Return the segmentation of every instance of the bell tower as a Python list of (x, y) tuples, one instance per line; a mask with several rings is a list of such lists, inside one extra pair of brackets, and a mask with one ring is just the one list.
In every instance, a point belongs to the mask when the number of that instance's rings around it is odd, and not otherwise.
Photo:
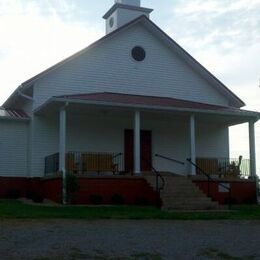
[(113, 31), (119, 28), (125, 24), (137, 18), (142, 15), (146, 15), (149, 19), (150, 13), (154, 10), (147, 8), (141, 7), (141, 0), (115, 0), (114, 4), (109, 10), (103, 17), (106, 21), (106, 34), (108, 34)]

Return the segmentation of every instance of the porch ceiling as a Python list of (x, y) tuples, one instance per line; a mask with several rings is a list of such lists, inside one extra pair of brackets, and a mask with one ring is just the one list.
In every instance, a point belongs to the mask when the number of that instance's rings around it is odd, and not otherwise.
[(212, 122), (224, 124), (229, 126), (244, 123), (250, 121), (257, 121), (260, 117), (260, 113), (251, 111), (243, 110), (231, 107), (226, 107), (181, 100), (169, 98), (154, 97), (109, 93), (93, 93), (91, 94), (86, 94), (66, 96), (54, 97), (50, 99), (40, 107), (34, 111), (36, 113), (34, 114), (45, 115), (57, 114), (61, 106), (67, 106), (68, 113), (80, 115), (94, 114), (104, 114), (108, 113), (112, 115), (125, 116), (131, 115), (134, 111), (139, 110), (147, 117), (162, 119), (163, 118), (167, 119), (174, 117), (185, 117), (194, 114), (198, 122)]

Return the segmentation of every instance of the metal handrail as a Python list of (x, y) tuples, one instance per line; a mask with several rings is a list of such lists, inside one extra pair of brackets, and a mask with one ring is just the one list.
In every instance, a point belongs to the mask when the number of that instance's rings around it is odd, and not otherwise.
[(210, 182), (216, 183), (220, 186), (224, 188), (229, 192), (229, 196), (228, 200), (229, 210), (231, 206), (231, 188), (224, 185), (223, 184), (216, 181), (208, 174), (204, 171), (196, 164), (189, 158), (185, 159), (198, 170), (204, 175), (207, 177), (208, 181), (208, 195), (210, 198)]
[(159, 157), (164, 159), (167, 160), (171, 161), (178, 164), (184, 165), (185, 163), (181, 161), (162, 155), (158, 154), (155, 154), (156, 157)]
[[(143, 161), (147, 164), (149, 165), (152, 170), (156, 175), (156, 190), (160, 196), (160, 191), (164, 189), (165, 185), (165, 181), (163, 177), (154, 167), (150, 161), (143, 159), (141, 160)], [(159, 178), (161, 179), (162, 183), (161, 187), (159, 187)]]
[(112, 158), (114, 159), (123, 155), (123, 153), (119, 152), (121, 153), (115, 154)]

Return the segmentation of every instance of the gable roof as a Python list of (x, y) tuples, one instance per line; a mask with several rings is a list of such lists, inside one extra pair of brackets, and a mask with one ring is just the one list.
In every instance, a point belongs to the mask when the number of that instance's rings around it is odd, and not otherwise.
[(199, 73), (205, 78), (217, 89), (230, 100), (230, 105), (236, 107), (240, 107), (245, 106), (245, 103), (236, 95), (230, 90), (219, 80), (195, 59), (177, 43), (161, 29), (154, 23), (148, 18), (144, 15), (139, 17), (106, 35), (82, 50), (65, 59), (40, 73), (21, 84), (13, 93), (2, 106), (9, 107), (11, 103), (13, 97), (25, 89), (32, 86), (34, 82), (38, 80), (54, 70), (60, 67), (66, 63), (78, 57), (86, 52), (102, 43), (108, 39), (118, 34), (132, 26), (138, 24), (142, 24), (149, 30), (162, 40), (171, 48), (177, 52), (181, 57), (183, 59)]

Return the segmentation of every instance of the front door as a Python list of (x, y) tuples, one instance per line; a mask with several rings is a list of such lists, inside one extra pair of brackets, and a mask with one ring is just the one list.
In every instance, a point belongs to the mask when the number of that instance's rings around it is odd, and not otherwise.
[[(140, 134), (140, 138), (141, 154), (140, 153), (141, 159), (140, 157), (141, 165), (141, 171), (150, 171), (151, 169), (152, 155), (152, 132), (150, 131), (145, 130), (141, 130)], [(128, 172), (133, 172), (134, 168), (134, 131), (131, 129), (126, 129), (125, 132), (124, 144), (125, 148), (124, 159), (125, 157), (125, 171)]]

